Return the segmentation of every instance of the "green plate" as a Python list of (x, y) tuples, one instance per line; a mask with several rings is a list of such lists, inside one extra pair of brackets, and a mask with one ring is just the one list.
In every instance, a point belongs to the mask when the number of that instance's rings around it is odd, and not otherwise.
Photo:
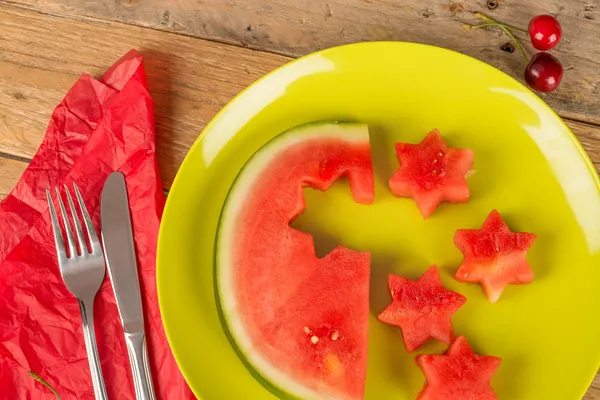
[[(399, 330), (377, 322), (376, 317), (389, 300), (386, 275), (390, 272), (416, 278), (435, 262), (440, 268), (445, 286), (466, 296), (469, 300), (454, 316), (455, 333), (465, 335), (478, 353), (498, 356), (504, 360), (491, 382), (500, 399), (581, 399), (596, 372), (600, 359), (600, 186), (595, 170), (574, 136), (560, 119), (545, 103), (516, 81), (491, 66), (455, 52), (418, 44), (385, 42), (350, 45), (323, 51), (293, 62), (264, 77), (233, 100), (207, 127), (186, 157), (168, 197), (159, 238), (157, 274), (160, 306), (170, 346), (189, 385), (200, 399), (270, 399), (275, 398), (248, 371), (228, 341), (218, 315), (214, 289), (214, 243), (220, 213), (232, 182), (248, 158), (270, 139), (286, 129), (307, 122), (321, 120), (361, 121), (370, 125), (376, 180), (376, 200), (369, 206), (354, 204), (344, 181), (324, 193), (306, 189), (307, 210), (294, 226), (316, 235), (318, 247), (324, 252), (333, 243), (372, 252), (371, 315), (366, 399), (414, 399), (425, 381), (414, 361), (415, 354), (444, 352), (444, 344), (430, 342), (411, 355), (405, 352)], [(393, 145), (396, 141), (419, 142), (432, 128), (439, 128), (451, 146), (474, 149), (476, 173), (470, 177), (471, 201), (462, 205), (442, 204), (429, 219), (423, 220), (412, 200), (393, 198), (386, 185), (397, 166)], [(527, 256), (537, 277), (531, 285), (508, 287), (497, 304), (488, 303), (479, 286), (460, 283), (451, 278), (463, 257), (452, 242), (457, 228), (479, 228), (491, 210), (498, 209), (513, 230), (533, 232), (539, 235)]]

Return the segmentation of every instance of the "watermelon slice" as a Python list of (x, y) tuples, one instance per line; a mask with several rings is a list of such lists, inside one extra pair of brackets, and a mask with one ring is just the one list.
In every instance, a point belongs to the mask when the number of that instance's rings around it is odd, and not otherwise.
[(388, 278), (392, 302), (377, 318), (381, 321), (401, 328), (405, 346), (408, 352), (412, 352), (423, 344), (431, 337), (448, 344), (453, 340), (454, 336), (451, 320), (452, 315), (466, 302), (466, 297), (444, 288), (442, 284), (437, 266), (433, 265), (418, 280), (413, 281), (400, 276), (390, 274)]
[(309, 399), (361, 399), (365, 384), (368, 334), (370, 254), (339, 247), (321, 259), (317, 257), (312, 236), (290, 227), (289, 223), (305, 209), (304, 185), (325, 191), (340, 177), (347, 176), (352, 194), (356, 202), (371, 203), (374, 197), (374, 179), (367, 125), (355, 124), (320, 123), (298, 127), (276, 137), (251, 157), (233, 184), (222, 213), (217, 240), (216, 283), (221, 314), (234, 345), (247, 365), (262, 377), (261, 382), (279, 396)]
[(502, 361), (500, 358), (491, 356), (481, 356), (474, 353), (464, 336), (459, 336), (451, 345), (445, 355), (422, 355), (415, 357), (426, 378), (426, 383), (422, 391), (418, 396), (417, 400), (494, 400), (498, 399), (490, 384), (490, 380)]
[(466, 176), (473, 164), (473, 152), (469, 149), (448, 148), (442, 136), (438, 130), (434, 129), (418, 144), (396, 143), (395, 146), (400, 165), (399, 169), (389, 181), (389, 187), (395, 196), (414, 199), (419, 210), (424, 218), (429, 217), (441, 202), (461, 203), (468, 202), (470, 197), (469, 188), (466, 181)]
[(506, 286), (510, 284), (528, 284), (534, 279), (534, 274), (526, 258), (527, 251), (536, 238), (536, 234), (521, 232), (512, 232), (506, 224), (497, 210), (493, 210), (488, 216), (481, 229), (461, 229), (456, 232), (454, 239), (456, 245), (464, 255), (464, 259), (455, 275), (455, 279), (463, 282), (474, 283), (480, 283), (489, 301), (494, 304), (499, 298)]

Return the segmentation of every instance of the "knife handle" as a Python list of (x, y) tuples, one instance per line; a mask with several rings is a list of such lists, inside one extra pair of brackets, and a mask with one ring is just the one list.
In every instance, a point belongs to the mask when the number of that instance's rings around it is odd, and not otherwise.
[(125, 338), (131, 365), (132, 368), (136, 399), (141, 400), (156, 400), (152, 383), (151, 373), (148, 360), (147, 348), (145, 335), (142, 331), (141, 333), (125, 333)]

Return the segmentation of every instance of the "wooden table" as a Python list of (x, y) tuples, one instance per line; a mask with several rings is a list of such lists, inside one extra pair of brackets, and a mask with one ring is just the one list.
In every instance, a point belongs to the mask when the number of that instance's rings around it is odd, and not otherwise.
[[(468, 32), (461, 29), (461, 24), (477, 22), (471, 12), (480, 11), (511, 25), (525, 27), (532, 16), (542, 13), (553, 13), (563, 25), (564, 38), (554, 53), (565, 65), (565, 76), (558, 90), (543, 97), (567, 123), (583, 144), (596, 166), (600, 167), (600, 10), (598, 0), (535, 1), (517, 0), (312, 0), (197, 0), (193, 1), (135, 0), (90, 1), (84, 0), (0, 0), (0, 200), (13, 188), (40, 143), (51, 112), (81, 73), (99, 74), (128, 50), (134, 47), (144, 54), (151, 92), (156, 104), (157, 142), (161, 173), (167, 191), (188, 149), (206, 124), (231, 98), (259, 77), (296, 57), (320, 49), (352, 42), (382, 40), (415, 41), (449, 48), (481, 59), (522, 80), (525, 63), (519, 52), (510, 53), (500, 49), (509, 39), (497, 29), (482, 29)], [(600, 400), (600, 377), (597, 377), (584, 399)], [(523, 37), (526, 48), (532, 52), (530, 43)]]

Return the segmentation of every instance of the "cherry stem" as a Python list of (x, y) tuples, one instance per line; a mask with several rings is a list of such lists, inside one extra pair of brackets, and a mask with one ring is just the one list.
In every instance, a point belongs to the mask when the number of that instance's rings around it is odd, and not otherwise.
[(482, 13), (477, 12), (473, 15), (477, 18), (487, 22), (477, 25), (464, 25), (463, 28), (467, 30), (475, 29), (487, 26), (497, 26), (505, 32), (515, 43), (524, 57), (527, 62), (529, 62), (528, 56), (520, 42), (514, 35), (510, 30), (516, 30), (522, 32), (526, 32), (525, 30), (512, 26), (501, 23), (489, 17)]
[(480, 24), (476, 25), (465, 25), (463, 26), (465, 30), (468, 30), (475, 29), (488, 26), (497, 26), (504, 27), (508, 29), (515, 30), (522, 32), (525, 32), (519, 28), (518, 28), (508, 25), (500, 23), (490, 22)]
[(28, 371), (28, 375), (48, 388), (53, 394), (56, 398), (58, 400), (60, 400), (60, 397), (53, 387), (49, 384), (42, 378), (36, 373), (32, 371)]
[(503, 26), (509, 29), (515, 30), (520, 32), (527, 33), (527, 30), (517, 27), (505, 24), (498, 21), (482, 13), (478, 12), (474, 14), (475, 17), (484, 21), (486, 21), (492, 24), (495, 24), (499, 26)]
[(503, 26), (500, 26), (500, 27), (505, 33), (511, 37), (511, 38), (515, 43), (523, 55), (527, 63), (529, 62), (529, 59), (526, 52), (525, 51), (520, 42), (512, 33), (511, 31)]

